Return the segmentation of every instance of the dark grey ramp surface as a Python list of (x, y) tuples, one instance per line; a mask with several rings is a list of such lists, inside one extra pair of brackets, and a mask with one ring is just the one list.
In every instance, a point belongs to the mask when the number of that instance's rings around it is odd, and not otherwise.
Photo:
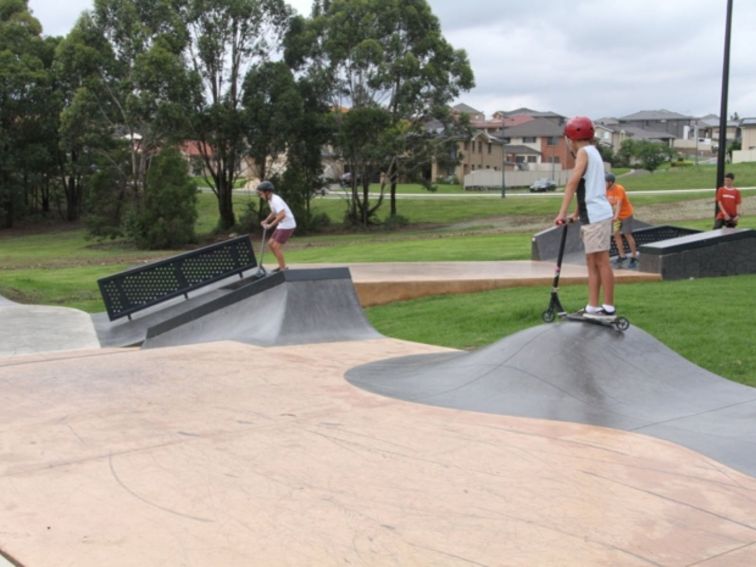
[(248, 285), (241, 285), (229, 292), (150, 328), (143, 346), (147, 348), (188, 344), (224, 340), (234, 340), (264, 346), (313, 343), (377, 338), (381, 336), (370, 324), (364, 314), (357, 298), (348, 268), (290, 270), (272, 275)]
[(588, 324), (564, 322), (528, 329), (475, 352), (456, 352), (389, 359), (354, 368), (347, 373), (347, 379), (354, 385), (379, 394), (414, 402), (458, 409), (508, 415), (577, 422), (638, 432), (669, 440), (700, 452), (732, 467), (756, 476), (756, 389), (726, 380), (691, 363), (642, 330), (632, 326), (626, 333)]
[(228, 294), (235, 286), (242, 285), (255, 281), (254, 275), (258, 269), (245, 272), (245, 276), (242, 280), (237, 276), (230, 277), (197, 290), (190, 292), (188, 299), (177, 297), (137, 312), (133, 314), (130, 321), (126, 316), (110, 322), (106, 312), (91, 315), (101, 346), (106, 347), (123, 347), (140, 345), (144, 341), (149, 328), (193, 310), (202, 305)]

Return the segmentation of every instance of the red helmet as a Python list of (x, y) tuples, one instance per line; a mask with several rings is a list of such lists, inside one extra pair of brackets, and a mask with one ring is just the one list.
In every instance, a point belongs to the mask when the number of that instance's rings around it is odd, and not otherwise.
[(576, 141), (581, 140), (591, 140), (594, 138), (595, 130), (592, 122), (588, 117), (580, 116), (576, 116), (567, 121), (564, 130), (564, 134), (568, 139)]

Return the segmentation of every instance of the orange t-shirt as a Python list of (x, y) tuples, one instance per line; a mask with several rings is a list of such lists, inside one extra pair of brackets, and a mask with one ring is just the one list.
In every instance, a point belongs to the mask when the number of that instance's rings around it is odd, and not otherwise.
[(724, 219), (724, 215), (721, 209), (722, 207), (731, 218), (737, 215), (737, 205), (741, 204), (741, 195), (739, 190), (734, 187), (728, 188), (724, 186), (717, 189), (716, 200), (719, 205), (716, 217), (718, 219)]
[(621, 202), (618, 219), (623, 220), (633, 215), (634, 209), (628, 198), (624, 187), (615, 183), (608, 189), (606, 194), (608, 200), (612, 206), (613, 210), (617, 203)]

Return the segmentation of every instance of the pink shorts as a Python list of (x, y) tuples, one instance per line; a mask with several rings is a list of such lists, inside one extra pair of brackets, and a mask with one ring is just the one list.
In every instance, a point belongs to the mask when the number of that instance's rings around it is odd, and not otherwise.
[(286, 243), (294, 232), (295, 229), (286, 229), (276, 228), (271, 237), (271, 241), (272, 240), (282, 245)]

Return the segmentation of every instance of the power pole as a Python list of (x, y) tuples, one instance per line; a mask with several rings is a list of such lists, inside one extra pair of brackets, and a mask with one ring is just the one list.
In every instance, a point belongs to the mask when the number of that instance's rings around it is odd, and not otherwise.
[[(724, 177), (725, 161), (727, 145), (727, 117), (728, 95), (731, 27), (733, 4), (733, 0), (727, 0), (727, 7), (724, 50), (720, 113), (716, 187), (715, 191), (724, 184)], [(715, 217), (717, 212), (717, 206), (715, 201)]]

